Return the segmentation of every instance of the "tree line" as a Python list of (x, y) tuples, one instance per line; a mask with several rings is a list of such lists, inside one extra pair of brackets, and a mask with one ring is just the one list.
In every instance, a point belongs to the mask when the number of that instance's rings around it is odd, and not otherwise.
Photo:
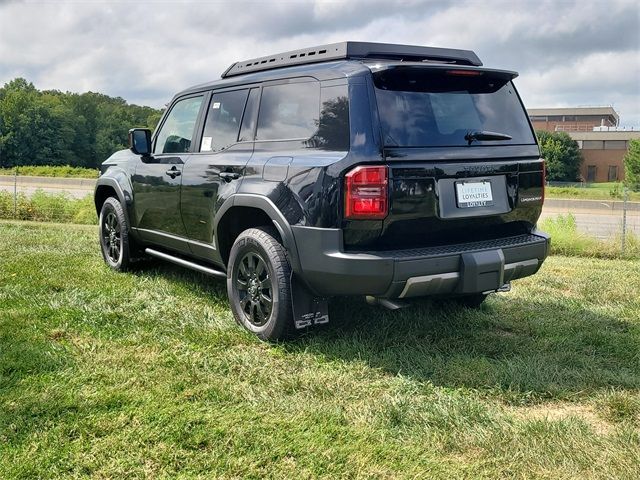
[[(67, 165), (77, 167), (96, 168), (113, 153), (127, 146), (127, 131), (133, 127), (146, 127), (154, 130), (163, 111), (152, 107), (129, 104), (122, 98), (91, 92), (81, 94), (54, 90), (39, 91), (34, 85), (23, 78), (17, 78), (0, 87), (0, 168), (33, 165)], [(579, 179), (582, 159), (578, 144), (565, 133), (537, 131), (542, 156), (546, 159), (547, 179), (554, 181), (575, 181)], [(636, 183), (640, 182), (640, 145), (636, 141), (631, 149), (627, 173)]]
[(28, 165), (67, 165), (79, 167), (96, 168), (114, 152), (127, 147), (127, 131), (133, 127), (145, 127), (154, 129), (163, 111), (152, 107), (128, 104), (124, 99), (91, 92), (81, 94), (51, 90), (40, 91), (24, 78), (17, 78), (0, 87), (0, 168)]

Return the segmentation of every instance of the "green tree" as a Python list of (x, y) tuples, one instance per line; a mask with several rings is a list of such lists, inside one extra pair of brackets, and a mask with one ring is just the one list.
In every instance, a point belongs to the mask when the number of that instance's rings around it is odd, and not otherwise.
[(566, 132), (557, 132), (537, 131), (536, 133), (540, 147), (542, 156), (546, 161), (547, 179), (554, 181), (575, 181), (579, 179), (580, 166), (582, 162), (582, 157), (577, 143)]
[(5, 85), (0, 96), (0, 116), (3, 128), (0, 134), (1, 161), (3, 166), (24, 165), (49, 165), (73, 164), (74, 155), (71, 147), (75, 135), (74, 120), (71, 110), (65, 106), (58, 95), (47, 92), (40, 92), (30, 83), (23, 79), (17, 79)]
[(150, 113), (147, 117), (146, 122), (146, 126), (153, 131), (157, 126), (164, 111), (164, 109), (160, 110), (155, 110)]
[(145, 127), (154, 128), (163, 112), (154, 108), (129, 104), (122, 98), (91, 92), (79, 94), (54, 90), (48, 91), (38, 91), (33, 84), (22, 78), (18, 78), (0, 87), (0, 167), (9, 167), (23, 165), (63, 165), (96, 167), (114, 152), (127, 146), (127, 131), (133, 127)]
[(640, 139), (633, 139), (629, 141), (629, 148), (624, 158), (625, 178), (625, 183), (627, 187), (635, 191), (640, 191)]

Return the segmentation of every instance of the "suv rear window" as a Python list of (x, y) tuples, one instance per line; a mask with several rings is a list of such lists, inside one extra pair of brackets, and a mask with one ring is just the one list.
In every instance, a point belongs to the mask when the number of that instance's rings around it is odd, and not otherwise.
[(508, 74), (502, 72), (474, 71), (478, 73), (464, 75), (464, 71), (414, 67), (398, 67), (374, 72), (377, 103), (384, 136), (385, 146), (416, 147), (447, 146), (467, 146), (465, 135), (472, 131), (488, 131), (511, 135), (511, 140), (473, 141), (473, 145), (536, 144), (524, 110)]

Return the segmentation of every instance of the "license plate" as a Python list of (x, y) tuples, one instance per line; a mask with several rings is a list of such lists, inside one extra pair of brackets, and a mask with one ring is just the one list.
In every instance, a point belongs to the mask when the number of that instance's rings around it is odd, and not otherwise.
[(486, 180), (487, 181), (465, 182), (456, 182), (455, 185), (456, 189), (457, 205), (460, 208), (482, 207), (494, 205), (492, 194), (491, 185), (490, 181)]

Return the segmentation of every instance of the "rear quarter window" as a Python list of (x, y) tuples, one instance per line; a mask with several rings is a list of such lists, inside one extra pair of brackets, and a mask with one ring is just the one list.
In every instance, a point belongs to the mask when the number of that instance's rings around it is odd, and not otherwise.
[(318, 128), (320, 113), (320, 86), (317, 81), (266, 86), (263, 89), (259, 113), (256, 140), (310, 139)]

